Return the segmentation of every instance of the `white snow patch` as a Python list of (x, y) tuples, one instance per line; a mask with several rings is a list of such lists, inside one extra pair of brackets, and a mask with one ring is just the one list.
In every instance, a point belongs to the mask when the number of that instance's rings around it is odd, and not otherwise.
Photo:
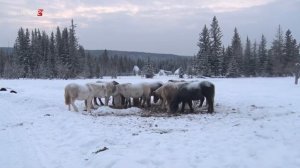
[[(229, 79), (207, 78), (216, 86), (216, 112), (212, 114), (192, 114), (173, 117), (140, 117), (140, 108), (114, 109), (107, 107), (100, 107), (96, 110), (92, 111), (92, 115), (82, 111), (83, 101), (76, 101), (82, 112), (68, 111), (64, 101), (64, 88), (66, 84), (74, 82), (80, 84), (97, 81), (97, 79), (83, 80), (28, 80), (24, 79), (16, 80), (1, 80), (1, 86), (13, 88), (19, 93), (13, 94), (0, 92), (0, 166), (7, 168), (21, 168), (25, 167), (36, 168), (51, 168), (55, 167), (64, 168), (72, 167), (77, 168), (93, 168), (97, 167), (108, 168), (129, 167), (133, 168), (148, 167), (173, 168), (180, 167), (242, 167), (246, 168), (259, 167), (270, 168), (277, 167), (300, 168), (300, 110), (300, 85), (294, 85), (294, 78), (251, 78)], [(130, 82), (135, 83), (160, 80), (164, 82), (168, 81), (171, 77), (166, 77), (150, 79), (143, 79), (139, 77), (118, 77), (117, 82), (124, 83)], [(94, 153), (105, 147), (109, 148), (102, 152)], [(104, 77), (103, 81), (111, 81), (110, 77)]]
[(113, 115), (118, 116), (135, 115), (140, 115), (143, 110), (139, 108), (135, 107), (133, 107), (125, 109), (117, 109), (105, 106), (102, 106), (100, 107), (96, 110), (92, 112), (92, 115), (97, 116)]

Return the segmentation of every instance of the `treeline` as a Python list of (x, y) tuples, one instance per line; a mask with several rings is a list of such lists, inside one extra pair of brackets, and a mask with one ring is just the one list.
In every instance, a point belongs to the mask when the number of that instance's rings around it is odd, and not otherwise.
[(271, 46), (268, 50), (267, 45), (267, 41), (264, 35), (262, 33), (261, 40), (252, 42), (247, 36), (244, 47), (239, 34), (237, 28), (234, 29), (234, 33), (232, 38), (231, 45), (225, 47), (222, 43), (222, 33), (216, 17), (214, 17), (209, 29), (205, 24), (201, 32), (198, 43), (199, 51), (194, 57), (192, 69), (190, 73), (200, 76), (224, 76), (228, 77), (253, 76), (290, 76), (294, 74), (295, 63), (300, 61), (299, 49), (299, 45), (295, 39), (294, 39), (290, 30), (285, 31), (285, 34), (279, 25)]
[(83, 47), (79, 45), (76, 37), (75, 30), (75, 26), (72, 21), (69, 29), (65, 28), (61, 31), (59, 27), (57, 27), (55, 35), (52, 31), (49, 37), (45, 31), (41, 32), (38, 28), (31, 31), (31, 32), (27, 29), (19, 28), (17, 36), (14, 46), (12, 54), (6, 56), (1, 67), (2, 67), (0, 71), (1, 77), (8, 78), (64, 78), (64, 79), (76, 77), (79, 74), (83, 73), (85, 67), (83, 63), (85, 60), (85, 52)]
[[(75, 26), (72, 19), (70, 27), (61, 30), (58, 26), (55, 33), (51, 32), (50, 36), (44, 31), (37, 29), (32, 30), (31, 32), (27, 29), (20, 28), (14, 46), (12, 54), (1, 50), (0, 51), (0, 77), (5, 78), (60, 78), (64, 79), (75, 78), (98, 78), (104, 76), (131, 75), (134, 65), (138, 65), (142, 70), (149, 58), (139, 59), (131, 59), (130, 56), (124, 55), (110, 55), (107, 50), (100, 54), (95, 56), (86, 51), (83, 46), (79, 45), (75, 30)], [(150, 59), (153, 66), (153, 71), (156, 72), (160, 69), (174, 70), (182, 65), (185, 69), (189, 58), (175, 60), (171, 59)]]
[(70, 28), (57, 29), (49, 35), (44, 31), (37, 29), (31, 30), (20, 28), (12, 52), (6, 52), (0, 49), (0, 77), (5, 78), (60, 78), (64, 79), (75, 78), (97, 78), (105, 76), (132, 75), (133, 65), (137, 65), (141, 70), (156, 73), (161, 69), (173, 71), (181, 67), (184, 72), (190, 75), (218, 77), (265, 76), (289, 76), (293, 75), (295, 62), (300, 62), (299, 45), (290, 30), (283, 31), (279, 25), (274, 38), (269, 48), (267, 46), (267, 40), (263, 34), (259, 40), (253, 42), (247, 37), (244, 46), (239, 35), (237, 28), (235, 28), (230, 46), (225, 47), (222, 42), (222, 33), (216, 17), (214, 17), (209, 28), (205, 24), (201, 32), (198, 43), (199, 51), (194, 57), (168, 57), (167, 59), (160, 56), (155, 58), (143, 57), (134, 58), (129, 55), (124, 55), (112, 54), (105, 50), (97, 55), (84, 49), (84, 46), (79, 45), (75, 30), (76, 26), (71, 22)]

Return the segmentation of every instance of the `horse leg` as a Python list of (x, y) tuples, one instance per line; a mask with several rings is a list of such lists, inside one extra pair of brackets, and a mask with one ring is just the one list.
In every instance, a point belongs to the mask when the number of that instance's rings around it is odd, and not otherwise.
[(205, 99), (206, 99), (206, 103), (208, 106), (208, 113), (210, 113), (214, 112), (214, 107), (213, 106), (214, 102), (214, 98), (210, 96), (206, 96)]
[(105, 106), (108, 106), (109, 98), (108, 96), (105, 96)]
[(87, 111), (86, 107), (87, 109), (87, 100), (84, 100), (85, 105), (84, 110), (85, 111)]
[(181, 112), (184, 113), (184, 110), (186, 102), (184, 101), (182, 101), (182, 103)]
[(93, 103), (93, 97), (91, 100), (91, 109), (96, 109), (96, 108)]
[(164, 99), (162, 99), (161, 103), (161, 107), (163, 110), (166, 109), (166, 100)]
[(101, 99), (102, 98), (98, 98), (98, 100), (99, 100), (101, 105), (103, 106), (104, 104)]
[(190, 108), (190, 112), (193, 113), (194, 111), (192, 104), (193, 106), (192, 101), (191, 99), (189, 102), (188, 100), (188, 104)]
[(124, 102), (124, 108), (127, 108), (129, 105), (129, 103), (131, 107), (130, 97), (129, 99), (125, 97)]
[(208, 111), (209, 113), (213, 113), (214, 111), (214, 107), (213, 106), (214, 102), (213, 104), (213, 98), (206, 98), (208, 106)]
[(90, 97), (87, 99), (87, 112), (91, 113), (92, 99), (94, 98)]
[(147, 97), (146, 96), (146, 101), (147, 99), (146, 103), (147, 101), (147, 107), (150, 107), (151, 105), (151, 96)]
[(205, 99), (204, 96), (200, 98), (200, 102), (199, 107), (202, 107), (203, 103)]
[(141, 108), (142, 107), (146, 106), (145, 105), (145, 102), (146, 100), (144, 96), (143, 95), (140, 99)]
[(147, 107), (150, 107), (151, 105), (151, 96), (150, 98), (146, 98), (147, 102), (146, 100), (147, 104)]
[(98, 106), (99, 106), (98, 102), (97, 101), (97, 97), (94, 97), (94, 104)]
[(130, 96), (127, 100), (129, 105), (130, 108), (131, 106), (131, 100)]
[(74, 110), (74, 111), (78, 112), (79, 111), (76, 105), (75, 104), (75, 100), (71, 100), (71, 104)]

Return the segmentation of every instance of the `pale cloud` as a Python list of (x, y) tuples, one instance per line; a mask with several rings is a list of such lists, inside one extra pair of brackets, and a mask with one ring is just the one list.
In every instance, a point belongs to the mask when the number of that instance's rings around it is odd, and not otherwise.
[(202, 6), (202, 8), (206, 9), (205, 8), (212, 10), (214, 12), (222, 13), (223, 12), (231, 12), (246, 9), (244, 8), (248, 8), (265, 5), (275, 1), (276, 0), (252, 0), (248, 1), (244, 0), (230, 0), (224, 1), (218, 0), (220, 1), (213, 1), (206, 3), (205, 2)]
[[(16, 1), (10, 0), (0, 0), (0, 46), (7, 46), (8, 41), (12, 42), (15, 40), (17, 31), (20, 27), (29, 28), (38, 28), (47, 32), (54, 31), (57, 26), (64, 27), (69, 27), (72, 18), (77, 26), (76, 31), (82, 45), (89, 49), (103, 49), (132, 50), (152, 52), (174, 53), (185, 55), (193, 55), (197, 50), (197, 42), (199, 34), (204, 25), (209, 25), (213, 16), (217, 16), (223, 33), (223, 43), (225, 40), (225, 45), (229, 44), (232, 37), (234, 27), (237, 27), (241, 34), (242, 38), (248, 36), (258, 39), (263, 32), (271, 42), (271, 40), (279, 23), (284, 27), (291, 29), (295, 37), (300, 37), (298, 32), (299, 24), (295, 21), (300, 11), (300, 0), (291, 0), (287, 1), (281, 0), (190, 0), (186, 1), (178, 0), (20, 0)], [(37, 9), (44, 8), (44, 14), (41, 18), (37, 16)], [(269, 30), (274, 28), (274, 32)]]
[[(142, 3), (146, 1), (114, 1), (101, 5), (96, 5), (91, 3), (82, 1), (63, 0), (43, 1), (37, 0), (33, 1), (25, 0), (16, 2), (14, 1), (5, 1), (0, 3), (2, 7), (1, 7), (5, 16), (0, 16), (0, 18), (5, 17), (14, 20), (19, 20), (19, 24), (22, 26), (31, 26), (31, 20), (37, 20), (36, 25), (40, 23), (40, 27), (53, 27), (53, 24), (57, 24), (63, 21), (67, 21), (73, 18), (78, 18), (78, 22), (85, 23), (86, 20), (100, 20), (104, 16), (114, 14), (121, 14), (133, 17), (146, 17), (161, 19), (176, 19), (210, 10), (214, 12), (229, 12), (266, 4), (271, 2), (274, 0), (251, 0), (247, 1), (233, 0), (214, 0), (210, 1), (204, 0), (196, 0), (184, 1), (172, 0), (158, 1), (156, 0), (145, 3)], [(44, 8), (44, 12), (43, 21), (39, 21), (36, 16), (37, 10), (39, 8)], [(30, 22), (30, 25), (26, 24)]]

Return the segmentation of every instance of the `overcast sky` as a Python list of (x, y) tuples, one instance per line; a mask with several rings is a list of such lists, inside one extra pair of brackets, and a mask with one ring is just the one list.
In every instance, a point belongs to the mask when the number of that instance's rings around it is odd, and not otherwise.
[[(294, 38), (300, 41), (300, 0), (185, 0), (104, 0), (20, 0), (16, 1), (10, 0), (0, 0), (0, 46), (4, 47), (8, 46), (12, 47), (16, 37), (17, 31), (20, 27), (32, 29), (37, 28), (50, 32), (58, 26), (62, 27), (69, 26), (72, 18), (77, 26), (76, 32), (80, 43), (87, 49), (103, 49), (150, 52), (161, 53), (169, 53), (183, 55), (193, 55), (198, 52), (197, 44), (200, 32), (205, 24), (210, 25), (213, 16), (217, 16), (223, 35), (223, 44), (227, 46), (230, 42), (233, 35), (234, 28), (236, 26), (244, 44), (247, 34), (251, 41), (260, 40), (261, 34), (265, 35), (269, 44), (271, 43), (279, 24), (285, 32), (289, 28)], [(37, 11), (40, 8), (44, 9), (43, 16), (37, 17)]]

